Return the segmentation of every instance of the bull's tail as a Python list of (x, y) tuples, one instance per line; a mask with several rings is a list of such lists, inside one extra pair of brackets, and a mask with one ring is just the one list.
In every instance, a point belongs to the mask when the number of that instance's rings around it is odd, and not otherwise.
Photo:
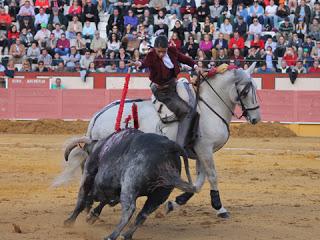
[(55, 178), (52, 184), (52, 187), (58, 187), (62, 185), (66, 184), (76, 176), (76, 174), (80, 168), (83, 168), (85, 161), (88, 157), (88, 153), (82, 148), (77, 145), (82, 144), (90, 144), (91, 142), (90, 138), (84, 137), (79, 137), (81, 138), (72, 139), (66, 146), (64, 155), (66, 163), (63, 171), (60, 175)]
[(175, 143), (175, 146), (174, 146), (177, 152), (179, 152), (180, 156), (182, 156), (184, 163), (186, 175), (188, 179), (189, 184), (193, 185), (191, 176), (190, 172), (189, 163), (186, 151), (182, 148), (179, 144)]

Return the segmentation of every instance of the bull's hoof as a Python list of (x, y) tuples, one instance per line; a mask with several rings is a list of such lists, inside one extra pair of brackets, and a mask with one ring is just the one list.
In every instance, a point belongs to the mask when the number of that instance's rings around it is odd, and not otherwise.
[(230, 213), (229, 212), (225, 212), (223, 213), (219, 213), (216, 215), (220, 218), (226, 219), (230, 218)]
[(100, 218), (94, 214), (95, 213), (90, 212), (87, 217), (86, 220), (87, 223), (91, 225), (92, 225)]
[(73, 219), (68, 219), (64, 221), (64, 227), (73, 227), (75, 222)]
[(121, 239), (124, 240), (132, 240), (132, 235), (130, 234), (123, 234), (122, 236), (121, 234)]

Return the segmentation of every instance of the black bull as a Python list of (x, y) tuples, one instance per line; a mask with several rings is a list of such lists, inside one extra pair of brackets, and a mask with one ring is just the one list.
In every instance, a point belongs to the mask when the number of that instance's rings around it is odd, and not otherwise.
[[(65, 222), (66, 226), (74, 223), (78, 215), (89, 204), (96, 200), (101, 204), (91, 213), (91, 217), (98, 215), (106, 204), (113, 206), (120, 202), (122, 209), (122, 213), (121, 220), (112, 234), (104, 239), (112, 240), (116, 239), (130, 220), (136, 208), (136, 199), (141, 196), (147, 196), (147, 199), (142, 209), (137, 216), (134, 225), (123, 235), (125, 239), (131, 239), (133, 234), (140, 225), (146, 220), (147, 216), (153, 212), (163, 203), (167, 200), (174, 187), (187, 192), (195, 192), (191, 179), (188, 166), (188, 160), (183, 150), (177, 144), (165, 137), (150, 133), (144, 133), (138, 130), (132, 129), (126, 129), (107, 138), (99, 141), (94, 144), (92, 152), (86, 161), (83, 174), (76, 207), (71, 215)], [(180, 155), (182, 155), (184, 160), (186, 172), (188, 177), (189, 183), (182, 180), (180, 176), (181, 172), (181, 166)]]

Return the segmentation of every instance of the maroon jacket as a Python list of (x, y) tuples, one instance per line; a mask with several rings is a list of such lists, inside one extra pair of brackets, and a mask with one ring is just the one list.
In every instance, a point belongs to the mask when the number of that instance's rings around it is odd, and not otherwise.
[(174, 47), (169, 47), (168, 50), (168, 54), (171, 60), (174, 65), (174, 67), (173, 71), (167, 68), (164, 64), (162, 60), (157, 55), (155, 51), (155, 49), (151, 49), (151, 50), (146, 56), (142, 62), (142, 64), (139, 68), (148, 68), (150, 72), (150, 73), (149, 77), (151, 81), (159, 85), (164, 85), (171, 80), (173, 79), (171, 78), (176, 78), (177, 76), (180, 72), (179, 62), (186, 64), (191, 67), (195, 66), (195, 62), (189, 57), (184, 55), (180, 52)]

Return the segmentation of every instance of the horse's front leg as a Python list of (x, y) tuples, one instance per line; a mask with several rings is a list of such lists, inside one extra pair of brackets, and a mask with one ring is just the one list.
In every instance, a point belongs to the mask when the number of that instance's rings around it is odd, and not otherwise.
[(200, 160), (202, 164), (211, 188), (210, 194), (211, 200), (211, 204), (214, 209), (217, 210), (217, 216), (222, 218), (226, 218), (230, 217), (228, 212), (223, 206), (221, 201), (219, 192), (218, 187), (217, 175), (214, 162), (213, 154), (211, 151), (207, 153), (206, 154), (204, 150), (201, 155), (200, 153), (199, 156), (199, 160)]

